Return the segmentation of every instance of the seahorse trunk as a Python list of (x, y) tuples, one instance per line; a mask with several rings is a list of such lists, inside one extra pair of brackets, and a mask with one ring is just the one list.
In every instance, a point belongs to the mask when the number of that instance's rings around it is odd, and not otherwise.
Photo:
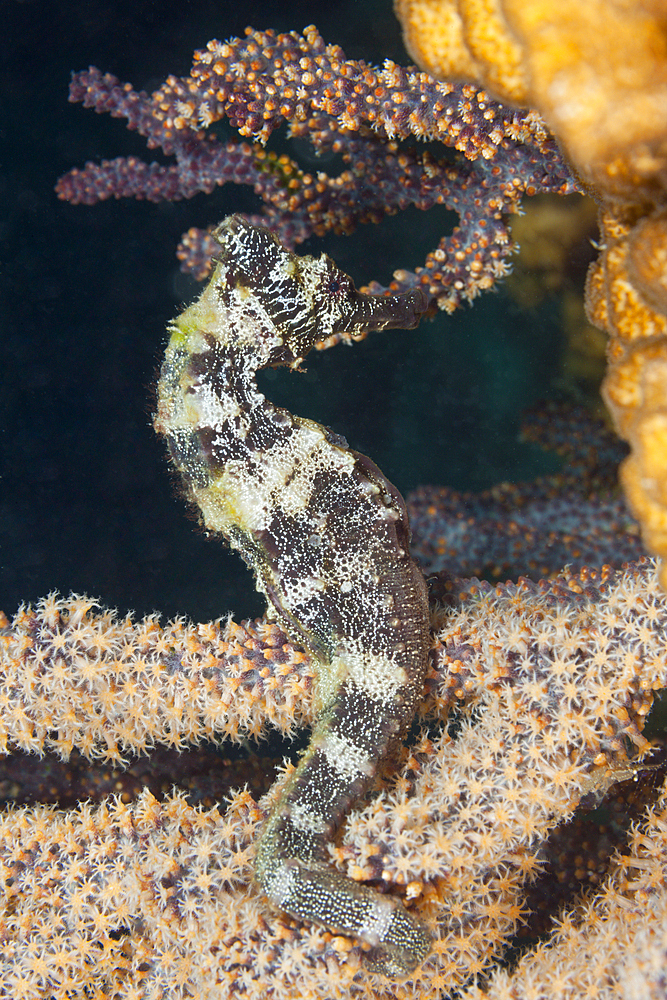
[(174, 321), (160, 380), (156, 429), (166, 436), (171, 455), (209, 530), (222, 533), (250, 565), (273, 613), (294, 639), (307, 645), (317, 662), (320, 711), (310, 744), (261, 838), (256, 861), (256, 880), (273, 903), (298, 918), (317, 921), (338, 932), (355, 935), (372, 946), (375, 967), (389, 973), (407, 973), (421, 963), (429, 948), (428, 935), (399, 902), (346, 878), (327, 866), (327, 844), (353, 802), (369, 788), (380, 764), (407, 729), (422, 688), (429, 643), (428, 600), (422, 574), (408, 553), (409, 527), (403, 498), (368, 458), (351, 450), (343, 439), (315, 423), (274, 407), (258, 390), (254, 376), (259, 368), (283, 363), (296, 368), (315, 343), (342, 332), (353, 336), (366, 329), (415, 326), (427, 300), (420, 291), (388, 298), (362, 295), (326, 256), (302, 259), (284, 249), (270, 233), (232, 216), (214, 234), (220, 243), (219, 263), (202, 297)]

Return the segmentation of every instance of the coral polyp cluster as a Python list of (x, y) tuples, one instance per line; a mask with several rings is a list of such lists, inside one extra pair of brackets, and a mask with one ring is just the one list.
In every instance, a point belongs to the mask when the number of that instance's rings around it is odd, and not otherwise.
[[(279, 914), (254, 889), (251, 864), (259, 827), (293, 773), (291, 767), (267, 798), (257, 803), (248, 791), (235, 794), (227, 808), (194, 809), (179, 792), (160, 803), (147, 791), (131, 804), (115, 800), (66, 812), (49, 807), (11, 808), (0, 821), (0, 875), (2, 887), (0, 962), (3, 995), (22, 998), (86, 996), (91, 991), (126, 998), (193, 995), (255, 998), (342, 997), (411, 998), (463, 986), (473, 975), (492, 968), (525, 911), (526, 888), (541, 868), (540, 846), (586, 795), (595, 795), (638, 768), (632, 758), (648, 745), (642, 731), (654, 692), (665, 686), (667, 606), (651, 560), (622, 571), (581, 572), (546, 583), (499, 586), (440, 578), (430, 668), (420, 714), (431, 728), (399, 755), (397, 771), (383, 776), (371, 802), (353, 811), (329, 858), (349, 878), (405, 897), (434, 934), (433, 952), (409, 980), (394, 983), (367, 971), (359, 943)], [(0, 682), (7, 748), (77, 747), (89, 757), (145, 745), (147, 727), (153, 740), (177, 745), (210, 733), (261, 733), (314, 719), (313, 662), (272, 624), (161, 625), (152, 617), (135, 622), (95, 608), (94, 601), (50, 597), (5, 623), (0, 644)], [(524, 959), (532, 977), (568, 962), (569, 976), (601, 984), (616, 960), (615, 949), (603, 949), (594, 965), (584, 963), (585, 942), (605, 930), (627, 943), (659, 926), (646, 911), (622, 931), (617, 924), (628, 903), (610, 909), (610, 899), (649, 900), (651, 908), (664, 905), (664, 806), (659, 796), (650, 807), (646, 836), (638, 834), (595, 901), (563, 918), (551, 942)], [(160, 708), (135, 731), (132, 690), (160, 679)], [(438, 727), (456, 710), (456, 728)]]

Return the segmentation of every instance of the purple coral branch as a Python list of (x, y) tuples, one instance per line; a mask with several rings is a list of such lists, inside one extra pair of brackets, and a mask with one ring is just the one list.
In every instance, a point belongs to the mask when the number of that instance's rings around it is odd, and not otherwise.
[(567, 461), (558, 475), (545, 476), (529, 483), (504, 483), (478, 494), (458, 492), (444, 486), (421, 486), (406, 497), (412, 532), (411, 550), (427, 573), (449, 572), (460, 577), (483, 576), (506, 579), (528, 571), (536, 578), (557, 574), (566, 563), (572, 570), (638, 560), (645, 554), (638, 527), (617, 491), (617, 468), (627, 449), (605, 425), (582, 408), (566, 406), (552, 402), (541, 403), (523, 416), (522, 437), (556, 452)]
[[(265, 204), (264, 212), (252, 220), (269, 226), (289, 246), (325, 232), (349, 233), (360, 223), (375, 222), (412, 204), (424, 211), (439, 203), (459, 213), (460, 222), (416, 272), (396, 271), (392, 292), (420, 285), (440, 308), (452, 310), (506, 274), (513, 247), (503, 215), (516, 211), (521, 195), (542, 192), (572, 193), (576, 185), (554, 142), (535, 113), (504, 108), (470, 86), (439, 83), (425, 74), (387, 64), (382, 70), (347, 59), (336, 46), (327, 46), (312, 27), (304, 35), (249, 31), (248, 38), (210, 44), (197, 54), (189, 78), (170, 77), (151, 97), (93, 68), (73, 75), (69, 99), (128, 120), (128, 127), (147, 137), (148, 145), (176, 158), (176, 164), (165, 166), (131, 157), (88, 164), (61, 177), (56, 189), (60, 199), (89, 205), (112, 196), (174, 201), (229, 183), (250, 185)], [(291, 158), (266, 152), (258, 143), (222, 142), (205, 129), (225, 116), (241, 133), (265, 140), (280, 123), (289, 121), (291, 135), (309, 138), (319, 148), (341, 153), (346, 167), (338, 176), (304, 172)], [(211, 238), (202, 230), (190, 229), (178, 249), (183, 268), (203, 279), (210, 269)], [(438, 159), (416, 146), (401, 148), (392, 138), (436, 137), (463, 154), (458, 160)], [(373, 292), (387, 290), (373, 282)]]
[[(459, 150), (468, 158), (493, 158), (505, 139), (542, 146), (553, 142), (538, 114), (504, 106), (471, 85), (441, 82), (413, 68), (403, 68), (387, 60), (381, 69), (360, 60), (348, 60), (339, 45), (326, 45), (314, 26), (308, 26), (303, 35), (246, 29), (246, 38), (209, 42), (205, 50), (197, 50), (189, 78), (170, 77), (154, 95), (160, 119), (170, 128), (201, 127), (226, 117), (242, 134), (261, 137), (264, 142), (282, 122), (307, 123), (310, 132), (312, 112), (322, 113), (341, 130), (359, 132), (371, 127), (383, 140), (412, 137), (437, 139)], [(326, 138), (318, 137), (315, 141), (328, 144)]]

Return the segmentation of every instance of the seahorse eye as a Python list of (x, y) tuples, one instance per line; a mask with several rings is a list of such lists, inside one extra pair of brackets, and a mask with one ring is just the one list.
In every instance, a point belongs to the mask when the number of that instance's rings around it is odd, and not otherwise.
[(335, 294), (342, 290), (342, 285), (340, 280), (336, 277), (330, 279), (327, 289), (328, 293)]

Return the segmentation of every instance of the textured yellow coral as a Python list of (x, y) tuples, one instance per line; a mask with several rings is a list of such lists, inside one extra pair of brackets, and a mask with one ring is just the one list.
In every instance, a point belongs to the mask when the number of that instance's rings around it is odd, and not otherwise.
[(664, 168), (667, 146), (663, 120), (667, 103), (667, 41), (664, 4), (623, 0), (564, 0), (556, 4), (538, 0), (502, 0), (511, 31), (520, 40), (529, 77), (528, 102), (541, 112), (585, 180), (604, 193), (634, 197), (638, 185), (652, 185), (657, 174)]
[[(556, 136), (579, 175), (600, 204), (601, 254), (589, 277), (587, 293), (588, 318), (609, 333), (609, 370), (602, 391), (620, 435), (631, 443), (632, 454), (623, 467), (622, 480), (630, 505), (641, 523), (646, 544), (665, 560), (667, 556), (667, 170), (667, 4), (662, 0), (563, 0), (557, 3), (536, 0), (397, 0), (396, 8), (404, 27), (406, 45), (417, 62), (437, 75), (443, 72), (483, 84), (502, 100), (536, 107)], [(445, 61), (440, 54), (441, 39), (436, 28), (439, 15), (447, 25), (456, 24), (457, 40)], [(662, 569), (661, 582), (667, 589), (667, 570)]]
[(521, 63), (523, 54), (520, 46), (507, 28), (500, 0), (395, 0), (396, 12), (403, 26), (405, 44), (409, 53), (421, 67), (440, 79), (460, 79), (484, 81), (484, 85), (509, 103), (526, 104), (527, 80)]
[[(667, 316), (663, 310), (665, 276), (661, 268), (667, 252), (667, 226), (662, 215), (642, 215), (642, 206), (623, 206), (607, 203), (600, 212), (602, 253), (588, 274), (586, 302), (590, 320), (609, 331), (608, 370), (603, 386), (603, 396), (614, 418), (618, 432), (631, 444), (632, 452), (621, 468), (621, 480), (630, 506), (640, 522), (645, 544), (665, 559), (667, 555)], [(667, 569), (663, 566), (660, 582), (667, 588)]]
[(407, 49), (416, 62), (437, 77), (468, 79), (484, 85), (501, 101), (537, 108), (558, 137), (585, 180), (609, 192), (633, 195), (640, 183), (652, 186), (667, 162), (667, 137), (663, 128), (667, 98), (667, 38), (664, 3), (621, 0), (564, 0), (556, 4), (548, 0), (396, 0), (396, 11), (402, 23)]

